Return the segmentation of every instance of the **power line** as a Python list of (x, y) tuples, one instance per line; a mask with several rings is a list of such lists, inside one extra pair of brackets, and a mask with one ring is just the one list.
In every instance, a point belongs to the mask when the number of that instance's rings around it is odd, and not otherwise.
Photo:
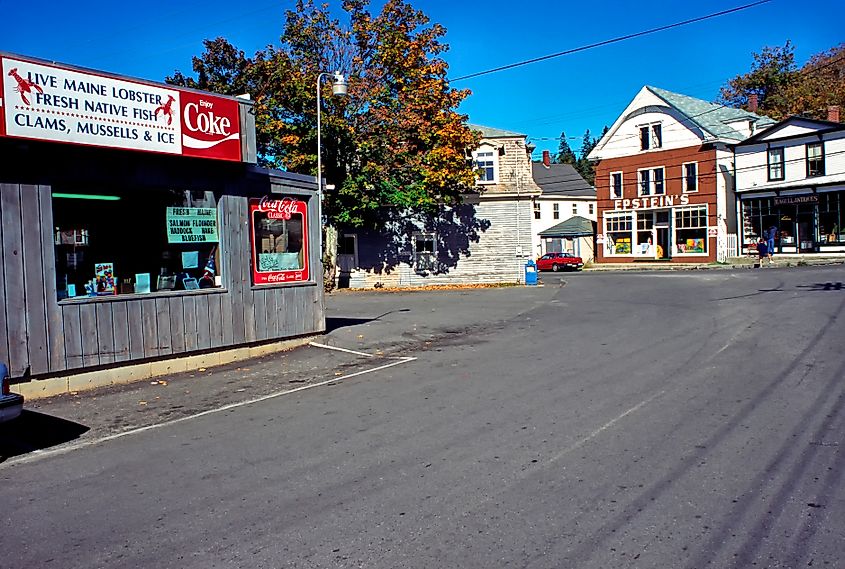
[(703, 16), (626, 35), (551, 54), (474, 73), (458, 77), (450, 80), (451, 82), (464, 80), (547, 60), (627, 40), (706, 20), (744, 10), (771, 2), (773, 0), (760, 0), (752, 3)]

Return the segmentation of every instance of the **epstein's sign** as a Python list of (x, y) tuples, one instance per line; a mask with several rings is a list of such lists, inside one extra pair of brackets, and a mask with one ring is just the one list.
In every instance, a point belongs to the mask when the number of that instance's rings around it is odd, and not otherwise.
[(3, 55), (0, 60), (2, 75), (0, 83), (0, 136), (14, 137), (235, 161), (241, 161), (241, 139), (238, 102), (227, 98), (119, 79)]

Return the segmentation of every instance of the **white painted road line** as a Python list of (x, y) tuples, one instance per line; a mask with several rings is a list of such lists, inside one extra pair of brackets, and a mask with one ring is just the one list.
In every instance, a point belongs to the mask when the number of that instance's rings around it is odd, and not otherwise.
[(372, 358), (377, 356), (364, 352), (362, 352), (340, 347), (332, 346), (315, 342), (308, 342), (310, 346), (352, 354)]
[[(98, 439), (87, 441), (56, 449), (36, 450), (29, 454), (0, 463), (0, 470), (15, 464), (29, 463), (49, 457), (61, 455), (73, 451), (152, 430), (173, 425), (213, 414), (254, 404), (295, 393), (324, 386), (362, 375), (379, 371), (392, 367), (415, 361), (416, 357), (407, 357), (394, 356), (392, 362), (372, 368), (336, 377), (317, 383), (277, 392), (249, 400), (231, 404), (172, 420), (102, 437)], [(352, 350), (339, 349), (344, 352)]]

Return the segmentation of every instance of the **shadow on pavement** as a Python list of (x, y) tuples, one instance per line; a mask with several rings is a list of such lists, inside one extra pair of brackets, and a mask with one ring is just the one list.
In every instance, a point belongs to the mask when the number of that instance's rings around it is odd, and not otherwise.
[(341, 328), (354, 326), (364, 324), (381, 319), (385, 316), (395, 313), (410, 312), (410, 308), (403, 308), (401, 309), (391, 310), (375, 317), (366, 318), (364, 317), (359, 318), (351, 317), (326, 317), (326, 334)]
[(18, 418), (0, 425), (0, 462), (4, 462), (10, 458), (51, 447), (74, 440), (89, 430), (87, 426), (56, 417), (28, 410), (24, 410)]

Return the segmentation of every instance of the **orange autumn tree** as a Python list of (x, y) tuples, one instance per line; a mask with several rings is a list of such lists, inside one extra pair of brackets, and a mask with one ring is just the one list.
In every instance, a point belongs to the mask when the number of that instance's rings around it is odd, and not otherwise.
[(377, 14), (370, 13), (368, 0), (345, 0), (335, 16), (328, 4), (317, 5), (311, 0), (299, 0), (294, 9), (287, 11), (279, 44), (266, 47), (249, 59), (223, 39), (205, 41), (206, 52), (192, 61), (196, 80), (176, 72), (169, 82), (231, 94), (248, 91), (255, 101), (256, 127), (261, 164), (316, 176), (316, 83), (319, 72), (343, 71), (349, 82), (349, 97), (332, 97), (329, 79), (322, 86), (322, 141), (324, 178), (337, 189), (325, 193), (324, 210), (329, 225), (378, 228), (386, 210), (433, 214), (443, 207), (460, 203), (464, 194), (475, 186), (476, 176), (466, 152), (477, 145), (479, 136), (467, 127), (466, 117), (456, 110), (469, 91), (452, 89), (447, 78), (448, 66), (441, 56), (449, 47), (442, 41), (446, 30), (404, 0), (388, 0)]

